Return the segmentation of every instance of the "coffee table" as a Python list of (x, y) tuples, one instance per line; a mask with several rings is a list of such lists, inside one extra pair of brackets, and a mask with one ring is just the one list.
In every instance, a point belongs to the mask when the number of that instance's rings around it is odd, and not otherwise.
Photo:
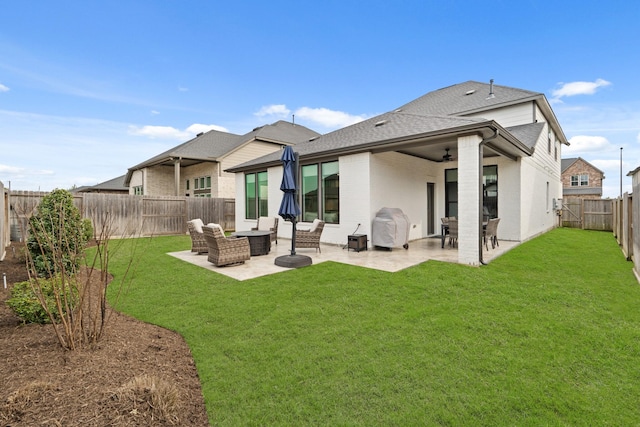
[(234, 236), (239, 237), (247, 237), (249, 241), (250, 251), (250, 255), (253, 256), (265, 255), (270, 252), (271, 244), (271, 231), (248, 230), (250, 231), (239, 231), (231, 234)]

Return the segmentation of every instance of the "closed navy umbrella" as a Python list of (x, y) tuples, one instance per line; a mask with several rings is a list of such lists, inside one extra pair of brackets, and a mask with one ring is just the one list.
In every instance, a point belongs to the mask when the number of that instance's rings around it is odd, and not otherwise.
[(280, 188), (283, 193), (283, 198), (278, 213), (283, 219), (292, 223), (292, 241), (291, 254), (287, 256), (283, 256), (275, 258), (275, 264), (280, 266), (294, 268), (312, 264), (311, 258), (306, 256), (297, 255), (295, 251), (296, 226), (297, 218), (300, 214), (300, 209), (296, 198), (297, 188), (297, 182), (296, 178), (297, 172), (297, 156), (291, 146), (286, 146), (281, 157), (283, 164), (283, 175)]

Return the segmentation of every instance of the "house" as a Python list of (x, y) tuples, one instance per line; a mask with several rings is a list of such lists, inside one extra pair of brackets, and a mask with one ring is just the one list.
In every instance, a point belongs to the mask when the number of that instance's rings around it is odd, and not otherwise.
[[(294, 147), (299, 156), (299, 200), (301, 207), (301, 227), (316, 217), (326, 221), (322, 237), (324, 243), (343, 244), (354, 231), (371, 236), (372, 223), (377, 212), (384, 207), (400, 208), (410, 219), (409, 241), (440, 234), (440, 217), (457, 216), (459, 225), (458, 262), (477, 266), (483, 262), (482, 251), (483, 218), (501, 217), (498, 233), (501, 240), (524, 241), (549, 230), (557, 225), (555, 200), (562, 197), (560, 164), (562, 145), (568, 142), (544, 94), (490, 83), (469, 81), (433, 91), (389, 112), (298, 144)], [(257, 210), (258, 215), (277, 215), (282, 195), (279, 189), (283, 169), (277, 152), (263, 157), (228, 169), (236, 174), (236, 229), (248, 228), (256, 222), (248, 206), (256, 203), (252, 194), (245, 192), (255, 174), (267, 175), (268, 193)], [(291, 237), (291, 224), (287, 222), (278, 227), (281, 237)]]
[(121, 176), (117, 177), (92, 186), (84, 186), (76, 188), (70, 191), (74, 193), (99, 193), (122, 194), (129, 194), (129, 188), (125, 184), (125, 180), (126, 174)]
[(258, 127), (243, 135), (238, 135), (214, 130), (199, 134), (194, 138), (135, 166), (129, 169), (124, 180), (124, 185), (130, 188), (129, 194), (161, 196), (183, 195), (193, 197), (235, 198), (235, 176), (223, 170), (258, 157), (274, 152), (279, 152), (282, 147), (318, 136), (318, 133), (305, 127), (284, 121), (279, 121), (272, 124)]
[(572, 158), (562, 159), (561, 164), (563, 195), (564, 199), (572, 198), (589, 199), (600, 199), (602, 196), (602, 182), (605, 177), (603, 172), (579, 156), (578, 158)]

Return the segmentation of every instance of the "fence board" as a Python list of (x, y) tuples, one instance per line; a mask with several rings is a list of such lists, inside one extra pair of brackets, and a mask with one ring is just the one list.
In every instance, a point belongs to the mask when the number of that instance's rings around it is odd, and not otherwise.
[[(122, 237), (183, 234), (187, 232), (186, 223), (189, 219), (202, 218), (205, 223), (212, 222), (222, 224), (225, 230), (235, 230), (235, 203), (234, 199), (193, 198), (177, 196), (170, 197), (139, 196), (102, 193), (75, 193), (74, 204), (80, 211), (82, 216), (92, 221), (96, 234), (104, 230), (110, 237)], [(34, 213), (39, 201), (48, 193), (40, 192), (10, 192), (12, 212), (9, 222), (22, 232), (26, 231), (27, 219)]]
[(9, 192), (4, 187), (3, 183), (0, 181), (0, 212), (2, 216), (0, 216), (0, 261), (4, 260), (6, 253), (6, 247), (9, 246), (10, 240), (9, 208)]
[(563, 201), (562, 222), (562, 227), (579, 228), (593, 230), (613, 231), (613, 221), (614, 209), (612, 200), (608, 199), (585, 199), (571, 198)]

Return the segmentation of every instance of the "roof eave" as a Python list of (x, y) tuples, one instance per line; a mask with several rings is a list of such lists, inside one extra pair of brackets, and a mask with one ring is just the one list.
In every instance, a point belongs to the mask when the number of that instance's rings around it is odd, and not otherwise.
[[(532, 155), (532, 150), (522, 143), (496, 122), (491, 120), (479, 123), (473, 123), (452, 128), (445, 129), (375, 141), (351, 147), (346, 147), (300, 155), (300, 160), (310, 161), (324, 158), (355, 154), (366, 152), (378, 152), (391, 151), (395, 148), (402, 148), (407, 145), (434, 140), (457, 136), (461, 134), (480, 133), (484, 140), (496, 134), (515, 147), (518, 151), (527, 156)], [(281, 165), (281, 161), (277, 160), (249, 165), (230, 168), (225, 170), (225, 172), (234, 173)]]

